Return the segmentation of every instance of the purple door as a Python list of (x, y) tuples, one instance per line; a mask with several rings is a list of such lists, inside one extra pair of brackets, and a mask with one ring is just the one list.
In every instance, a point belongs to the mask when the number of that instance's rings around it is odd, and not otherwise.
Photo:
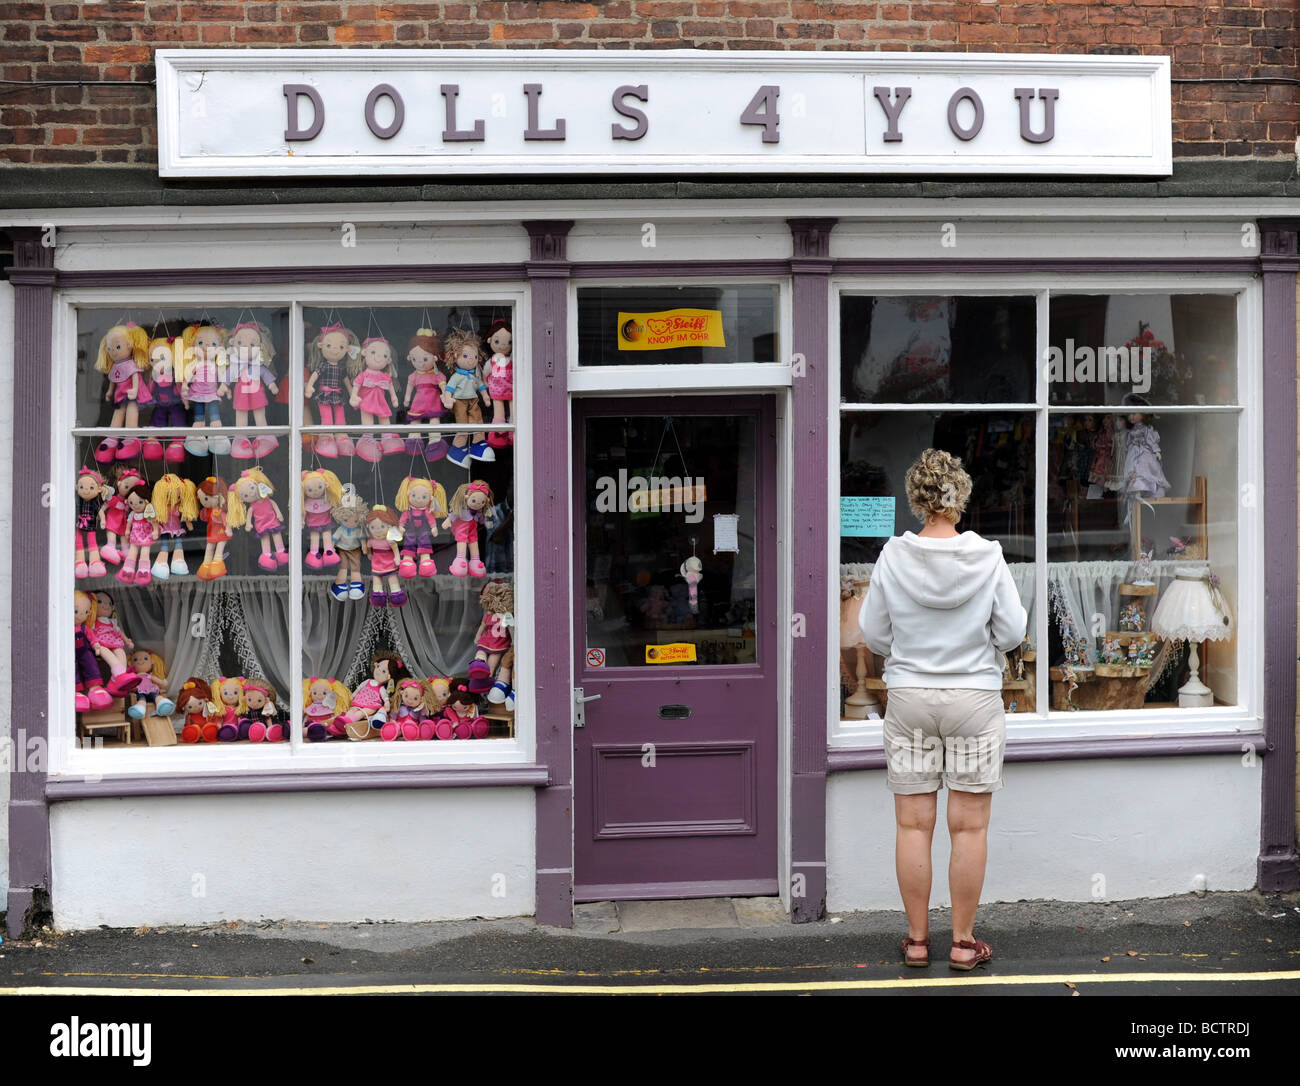
[(575, 681), (584, 698), (575, 730), (575, 900), (581, 900), (775, 894), (777, 890), (777, 771), (775, 421), (771, 398), (677, 397), (575, 402)]

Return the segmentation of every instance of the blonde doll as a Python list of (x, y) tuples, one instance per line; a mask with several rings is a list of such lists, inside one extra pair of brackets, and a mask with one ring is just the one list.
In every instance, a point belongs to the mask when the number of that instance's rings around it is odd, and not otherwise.
[(133, 719), (143, 719), (150, 714), (149, 707), (152, 703), (154, 716), (168, 717), (175, 710), (175, 703), (165, 695), (164, 689), (158, 684), (166, 682), (167, 674), (164, 661), (158, 653), (138, 648), (130, 654), (129, 663), (132, 671), (142, 678), (135, 690), (135, 701), (127, 710), (127, 715)]
[[(274, 571), (281, 565), (288, 565), (289, 557), (283, 538), (284, 519), (280, 509), (272, 499), (274, 489), (264, 472), (259, 467), (241, 471), (240, 476), (230, 488), (227, 495), (228, 523), (231, 529), (245, 528), (248, 532), (256, 531), (261, 542), (261, 553), (257, 564), (265, 570)], [(274, 541), (275, 555), (271, 554)]]
[(206, 525), (206, 545), (204, 559), (197, 572), (198, 579), (211, 580), (224, 576), (227, 571), (224, 558), (226, 544), (231, 538), (227, 516), (227, 505), (228, 485), (219, 476), (209, 476), (196, 486), (196, 496), (200, 508), (199, 517)]
[(354, 492), (349, 492), (331, 508), (332, 518), (336, 526), (333, 531), (333, 542), (340, 557), (340, 563), (335, 582), (330, 589), (332, 597), (335, 601), (358, 600), (365, 598), (365, 586), (362, 576), (362, 558), (366, 536), (365, 521), (370, 512), (368, 504), (356, 496)]
[[(349, 370), (350, 363), (359, 357), (362, 346), (355, 333), (339, 323), (322, 327), (308, 348), (307, 380), (304, 389), (305, 398), (313, 401), (319, 413), (321, 426), (346, 425), (344, 403), (351, 398), (353, 392)], [(345, 434), (323, 434), (319, 438), (314, 449), (323, 457), (351, 456), (355, 448), (351, 439)]]
[(418, 576), (426, 578), (434, 576), (437, 570), (433, 557), (433, 541), (438, 533), (438, 519), (447, 515), (447, 500), (445, 490), (442, 485), (427, 478), (407, 476), (399, 488), (393, 505), (402, 513), (398, 523), (404, 532), (401, 563), (398, 570), (400, 578), (409, 579)]
[[(160, 532), (158, 554), (152, 570), (154, 578), (165, 580), (172, 574), (183, 576), (189, 572), (184, 556), (183, 539), (187, 532), (192, 530), (199, 517), (197, 489), (192, 481), (170, 473), (162, 476), (154, 486), (151, 499)], [(168, 564), (169, 543), (171, 559)]]
[(301, 472), (304, 526), (309, 532), (309, 552), (304, 560), (306, 566), (313, 569), (339, 565), (341, 560), (334, 546), (332, 531), (334, 520), (332, 509), (340, 504), (343, 498), (342, 484), (334, 472), (324, 469)]
[[(269, 327), (255, 320), (236, 324), (227, 342), (227, 357), (229, 361), (233, 403), (237, 428), (248, 426), (250, 412), (257, 426), (266, 427), (267, 390), (274, 397), (279, 391), (271, 363), (276, 354)], [(231, 457), (241, 459), (266, 456), (279, 445), (275, 436), (263, 435), (251, 440), (243, 436), (233, 439)]]
[[(449, 513), (442, 526), (451, 529), (456, 543), (457, 555), (448, 572), (457, 577), (471, 576), (482, 577), (486, 575), (486, 567), (479, 557), (478, 529), (485, 521), (485, 511), (493, 504), (493, 496), (489, 485), (484, 480), (474, 480), (458, 487), (449, 504)], [(467, 547), (470, 557), (467, 565), (466, 556)]]
[(398, 682), (393, 698), (394, 705), (391, 718), (381, 725), (381, 738), (385, 741), (393, 741), (400, 738), (407, 741), (430, 740), (435, 737), (435, 727), (431, 719), (432, 713), (429, 690), (423, 681), (414, 677), (407, 677)]
[[(388, 421), (398, 406), (397, 385), (391, 343), (382, 336), (368, 337), (363, 343), (359, 355), (350, 360), (348, 368), (352, 381), (350, 405), (360, 410), (362, 424), (368, 426)], [(398, 454), (404, 452), (404, 442), (395, 434), (384, 434), (380, 443), (373, 434), (366, 433), (356, 444), (357, 455), (369, 462), (378, 462), (384, 454)]]
[(313, 742), (323, 741), (332, 736), (341, 737), (346, 734), (344, 724), (333, 725), (335, 718), (347, 712), (351, 706), (351, 694), (347, 687), (333, 678), (311, 677), (304, 681), (302, 699), (305, 717), (304, 735), (307, 740)]
[[(149, 385), (143, 374), (148, 364), (149, 335), (133, 321), (111, 327), (100, 342), (95, 369), (109, 377), (105, 400), (114, 405), (110, 425), (114, 429), (124, 427), (131, 429), (139, 426), (139, 407), (151, 403)], [(99, 463), (134, 459), (141, 451), (141, 442), (133, 436), (120, 441), (116, 438), (109, 437), (100, 442), (94, 457)]]
[[(197, 429), (222, 427), (218, 400), (229, 395), (226, 370), (227, 360), (226, 348), (227, 334), (224, 328), (212, 322), (189, 325), (182, 334), (183, 354), (182, 399), (194, 412), (192, 427)], [(192, 454), (202, 456), (210, 452), (224, 455), (231, 450), (230, 440), (224, 437), (207, 438), (195, 435), (184, 440), (184, 448)]]
[[(175, 368), (178, 339), (167, 336), (151, 339), (148, 348), (148, 360), (151, 377), (151, 391), (153, 406), (149, 426), (157, 428), (184, 429), (187, 425), (186, 410)], [(186, 457), (183, 441), (178, 437), (168, 438), (165, 451), (161, 440), (150, 437), (143, 442), (143, 459), (151, 461), (165, 459), (169, 463), (182, 463)]]
[(218, 725), (217, 739), (221, 742), (232, 742), (239, 738), (238, 720), (248, 715), (248, 707), (244, 693), (245, 679), (241, 677), (219, 677), (211, 682), (212, 699), (218, 710), (219, 715), (215, 718)]

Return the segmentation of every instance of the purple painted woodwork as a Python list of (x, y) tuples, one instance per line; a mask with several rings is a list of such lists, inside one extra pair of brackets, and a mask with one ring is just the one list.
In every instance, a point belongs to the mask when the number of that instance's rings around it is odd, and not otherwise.
[[(48, 599), (46, 568), (49, 553), (51, 510), (43, 507), (44, 484), (49, 478), (51, 367), (38, 363), (15, 385), (12, 510), (13, 521), (25, 528), (12, 534), (10, 615), (33, 619), (11, 638), (10, 674), (23, 679), (12, 684), (9, 709), (11, 729), (21, 722), (28, 739), (48, 749), (49, 701), (46, 675), (52, 634), (41, 617), (46, 614)], [(45, 766), (16, 758), (11, 773), (8, 829), (9, 879), (6, 926), (11, 939), (20, 936), (38, 891), (48, 891), (50, 866), (49, 814), (44, 795)], [(46, 360), (52, 358), (53, 248), (42, 245), (42, 231), (36, 228), (10, 229), (14, 247), (14, 264), (7, 273), (14, 292), (14, 358)], [(62, 639), (54, 644), (71, 645)]]
[(550, 767), (550, 784), (536, 792), (536, 917), (539, 922), (561, 927), (572, 927), (573, 840), (571, 692), (568, 615), (572, 593), (569, 579), (572, 544), (563, 489), (568, 476), (567, 294), (568, 266), (566, 240), (571, 221), (525, 222), (533, 258), (525, 266), (531, 289), (530, 369), (532, 408), (532, 458), (537, 498), (534, 509), (534, 668), (537, 744), (535, 760)]
[(790, 351), (803, 357), (804, 372), (794, 379), (791, 395), (793, 478), (797, 480), (791, 496), (793, 535), (791, 542), (793, 613), (802, 617), (807, 637), (791, 638), (792, 672), (798, 684), (799, 696), (792, 697), (791, 884), (791, 915), (795, 922), (816, 921), (824, 914), (826, 895), (826, 728), (830, 708), (828, 684), (815, 678), (825, 675), (830, 602), (828, 521), (830, 466), (828, 448), (831, 427), (839, 424), (831, 415), (829, 351), (829, 278), (832, 266), (829, 256), (829, 239), (836, 222), (832, 219), (790, 219), (793, 240), (792, 283), (793, 339)]
[(1295, 533), (1297, 521), (1297, 410), (1296, 389), (1297, 367), (1296, 309), (1297, 274), (1300, 270), (1300, 219), (1260, 222), (1263, 293), (1263, 468), (1265, 564), (1264, 727), (1273, 755), (1264, 760), (1258, 883), (1261, 891), (1289, 891), (1300, 888), (1300, 871), (1297, 867), (1295, 804), (1296, 740), (1296, 669), (1297, 559)]
[[(775, 892), (778, 857), (778, 758), (776, 541), (774, 404), (771, 397), (660, 397), (584, 400), (574, 403), (574, 592), (572, 601), (576, 685), (601, 698), (586, 705), (586, 727), (574, 732), (574, 897), (580, 901), (640, 895), (657, 884), (673, 884), (673, 894), (651, 892), (651, 896), (682, 896), (691, 887), (707, 886), (709, 896)], [(757, 660), (752, 664), (589, 668), (586, 659), (586, 447), (586, 421), (594, 416), (667, 415), (748, 416), (755, 420), (757, 458), (753, 467)], [(688, 719), (660, 719), (659, 705), (689, 705)], [(653, 743), (654, 765), (644, 763), (645, 743)], [(707, 550), (708, 528), (703, 528), (700, 545)]]

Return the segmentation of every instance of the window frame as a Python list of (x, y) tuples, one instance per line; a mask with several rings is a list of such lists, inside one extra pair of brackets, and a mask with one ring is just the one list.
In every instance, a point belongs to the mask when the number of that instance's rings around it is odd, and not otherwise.
[[(303, 546), (300, 487), (290, 485), (286, 506), (289, 551), (297, 557), (288, 567), (291, 678), (288, 707), (293, 725), (289, 742), (256, 748), (243, 744), (154, 748), (142, 744), (106, 749), (82, 746), (76, 735), (72, 652), (51, 651), (47, 669), (49, 725), (48, 777), (52, 780), (192, 776), (531, 765), (536, 755), (535, 642), (533, 596), (521, 596), (516, 631), (515, 737), (456, 742), (393, 743), (304, 743), (301, 732)], [(55, 290), (51, 363), (55, 376), (77, 350), (77, 317), (79, 309), (122, 308), (142, 311), (183, 306), (286, 308), (289, 312), (288, 359), (303, 359), (303, 309), (324, 306), (339, 308), (416, 308), (459, 303), (510, 306), (514, 328), (532, 329), (531, 294), (527, 281), (404, 283), (313, 283), (306, 268), (300, 283), (257, 286), (255, 272), (250, 273), (252, 284), (235, 287), (181, 286), (162, 292), (153, 287), (65, 288)], [(70, 499), (59, 500), (60, 481), (75, 477), (77, 438), (95, 427), (74, 428), (77, 381), (51, 381), (50, 511), (56, 539)], [(514, 584), (534, 585), (534, 515), (532, 457), (515, 456), (514, 501), (515, 545)], [(72, 548), (53, 543), (49, 555), (48, 625), (51, 631), (66, 631), (77, 583), (72, 576)], [(295, 362), (286, 366), (290, 384), (289, 477), (297, 480), (302, 465), (303, 367)], [(532, 432), (531, 370), (526, 360), (515, 379), (514, 428), (526, 444)], [(527, 360), (532, 338), (515, 335)], [(223, 427), (228, 435), (260, 429)], [(355, 432), (361, 424), (336, 429)], [(284, 427), (267, 429), (283, 437)], [(55, 633), (52, 646), (63, 640)]]
[[(828, 454), (832, 466), (830, 522), (826, 680), (830, 694), (827, 713), (828, 748), (832, 750), (882, 750), (882, 722), (839, 718), (839, 521), (841, 421), (852, 413), (1025, 411), (1035, 417), (1035, 593), (1039, 603), (1034, 645), (1046, 647), (1049, 617), (1047, 606), (1047, 471), (1050, 415), (1080, 413), (1080, 405), (1050, 405), (1043, 365), (1036, 365), (1033, 403), (846, 404), (840, 401), (842, 365), (839, 323), (843, 297), (888, 295), (1033, 296), (1036, 300), (1036, 359), (1044, 359), (1049, 345), (1049, 305), (1053, 294), (1225, 294), (1237, 297), (1236, 401), (1226, 405), (1178, 405), (1177, 412), (1195, 414), (1237, 414), (1237, 548), (1238, 590), (1236, 654), (1237, 704), (1199, 708), (1051, 711), (1047, 651), (1038, 651), (1036, 662), (1036, 704), (1032, 712), (1007, 714), (1007, 740), (1144, 738), (1163, 735), (1204, 735), (1259, 731), (1263, 722), (1263, 609), (1252, 603), (1263, 599), (1263, 432), (1258, 417), (1262, 385), (1263, 286), (1257, 276), (1211, 272), (1182, 274), (1176, 280), (1168, 273), (1051, 272), (1034, 277), (963, 272), (946, 275), (929, 273), (906, 277), (866, 274), (833, 276), (830, 285), (829, 379), (831, 384)], [(1250, 505), (1240, 499), (1250, 485), (1260, 497)]]

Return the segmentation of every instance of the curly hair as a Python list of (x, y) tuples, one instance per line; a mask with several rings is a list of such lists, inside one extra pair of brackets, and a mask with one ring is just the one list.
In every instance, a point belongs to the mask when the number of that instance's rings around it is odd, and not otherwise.
[(908, 470), (905, 479), (906, 493), (909, 507), (915, 516), (924, 523), (931, 517), (944, 517), (955, 523), (964, 513), (972, 491), (971, 478), (963, 468), (961, 459), (943, 450), (928, 448), (922, 452)]

